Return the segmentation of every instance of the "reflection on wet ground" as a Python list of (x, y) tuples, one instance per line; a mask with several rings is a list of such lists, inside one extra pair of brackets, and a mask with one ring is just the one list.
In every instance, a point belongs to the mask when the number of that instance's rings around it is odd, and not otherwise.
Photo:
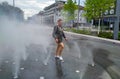
[[(74, 40), (69, 40), (69, 41), (65, 43), (65, 48), (63, 52), (63, 57), (65, 62), (63, 64), (59, 59), (55, 59), (54, 56), (55, 48), (56, 44), (51, 44), (49, 48), (47, 48), (45, 52), (43, 49), (44, 49), (41, 45), (33, 44), (29, 45), (31, 46), (26, 47), (26, 52), (28, 56), (26, 60), (25, 61), (23, 60), (20, 61), (20, 66), (17, 79), (38, 79), (42, 78), (47, 79), (112, 79), (111, 77), (111, 73), (107, 73), (109, 72), (108, 68), (112, 66), (117, 65), (115, 61), (115, 58), (112, 57), (117, 54), (118, 60), (120, 56), (118, 56), (119, 51), (118, 47), (114, 47), (110, 45), (106, 45), (104, 44), (86, 40), (81, 40), (75, 39), (77, 40), (72, 39)], [(12, 68), (15, 63), (9, 58), (5, 59), (3, 58), (0, 65), (0, 79), (13, 79), (13, 72)], [(111, 50), (108, 50), (109, 49)], [(8, 51), (9, 53), (9, 50)], [(113, 52), (114, 51), (116, 52)]]

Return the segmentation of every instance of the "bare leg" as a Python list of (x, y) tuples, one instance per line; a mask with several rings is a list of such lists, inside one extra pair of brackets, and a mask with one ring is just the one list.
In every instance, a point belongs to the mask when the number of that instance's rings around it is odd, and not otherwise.
[(59, 47), (60, 47), (58, 43), (55, 55), (58, 56), (59, 56)]
[(58, 44), (60, 45), (59, 50), (59, 56), (63, 55), (62, 54), (62, 52), (64, 48), (64, 44), (62, 43)]

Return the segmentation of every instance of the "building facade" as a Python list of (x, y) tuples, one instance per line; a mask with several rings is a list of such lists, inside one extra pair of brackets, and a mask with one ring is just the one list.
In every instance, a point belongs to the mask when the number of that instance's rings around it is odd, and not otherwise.
[[(56, 0), (56, 2), (52, 4), (51, 5), (44, 8), (44, 11), (42, 16), (44, 20), (44, 22), (52, 25), (52, 24), (56, 24), (56, 21), (60, 18), (64, 20), (65, 20), (65, 18), (62, 13), (63, 13), (63, 10), (62, 10), (65, 3), (65, 1), (60, 0)], [(82, 6), (80, 6), (80, 8), (79, 12), (80, 10), (79, 15), (79, 19), (78, 21), (78, 16), (75, 17), (74, 23), (82, 23), (83, 24), (87, 22), (85, 17), (83, 17), (84, 9), (83, 11), (84, 7)], [(76, 10), (75, 13), (75, 15), (78, 15), (78, 10)]]
[[(116, 14), (116, 2), (115, 0), (115, 5), (114, 6), (110, 6), (110, 9), (109, 10), (105, 10), (107, 11), (102, 15), (104, 16), (103, 19), (103, 25), (102, 23), (102, 19), (101, 22), (102, 26), (104, 26), (104, 29), (109, 30), (107, 29), (112, 29), (113, 30), (115, 25), (116, 17), (117, 17)], [(99, 20), (98, 22), (98, 20), (94, 20), (94, 24), (93, 22), (94, 25), (98, 25)], [(120, 15), (119, 16), (120, 18)], [(119, 23), (120, 25), (120, 22)], [(119, 27), (120, 27), (120, 26), (119, 25)]]

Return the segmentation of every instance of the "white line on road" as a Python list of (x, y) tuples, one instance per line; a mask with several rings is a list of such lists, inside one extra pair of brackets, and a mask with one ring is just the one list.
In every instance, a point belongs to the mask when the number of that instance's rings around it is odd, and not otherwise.
[(42, 75), (40, 78), (41, 79), (45, 79)]

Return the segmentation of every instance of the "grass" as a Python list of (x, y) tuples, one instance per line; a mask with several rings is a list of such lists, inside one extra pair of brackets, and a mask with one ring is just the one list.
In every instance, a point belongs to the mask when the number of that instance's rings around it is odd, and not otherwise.
[(77, 33), (82, 34), (91, 35), (91, 32), (88, 30), (78, 30), (74, 28), (67, 28), (66, 31)]
[(111, 32), (100, 32), (98, 35), (98, 37), (106, 38), (113, 39), (113, 33)]

